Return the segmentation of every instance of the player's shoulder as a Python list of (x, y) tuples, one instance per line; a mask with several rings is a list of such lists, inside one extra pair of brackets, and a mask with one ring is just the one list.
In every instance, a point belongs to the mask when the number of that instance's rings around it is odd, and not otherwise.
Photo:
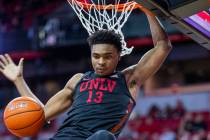
[(83, 77), (84, 73), (78, 73), (74, 75), (73, 75), (71, 79), (78, 80), (79, 80)]
[(126, 77), (130, 77), (133, 73), (136, 67), (136, 65), (131, 65), (133, 66), (130, 66), (120, 72)]
[(72, 76), (72, 78), (70, 80), (72, 81), (79, 82), (82, 78), (90, 76), (93, 72), (94, 71), (88, 71), (84, 73), (78, 73)]
[(74, 75), (73, 75), (71, 79), (69, 80), (74, 83), (78, 83), (84, 75), (83, 73), (78, 73)]
[(73, 89), (74, 89), (77, 84), (83, 76), (85, 74), (81, 73), (76, 73), (78, 74), (74, 74), (69, 80), (66, 85), (66, 87)]

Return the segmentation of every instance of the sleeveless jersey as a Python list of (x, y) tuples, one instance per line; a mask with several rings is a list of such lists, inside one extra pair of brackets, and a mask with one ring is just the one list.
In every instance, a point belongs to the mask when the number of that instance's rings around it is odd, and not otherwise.
[(105, 76), (100, 76), (91, 71), (84, 74), (80, 81), (77, 84), (74, 93), (73, 102), (69, 112), (67, 113), (67, 117), (64, 121), (62, 125), (59, 129), (57, 133), (54, 137), (54, 139), (61, 137), (72, 138), (77, 139), (75, 138), (80, 138), (85, 139), (90, 136), (94, 133), (99, 130), (107, 130), (113, 133), (117, 137), (121, 131), (123, 127), (127, 121), (132, 110), (135, 105), (135, 101), (131, 96), (127, 87), (124, 75), (120, 72), (116, 72), (111, 75)]

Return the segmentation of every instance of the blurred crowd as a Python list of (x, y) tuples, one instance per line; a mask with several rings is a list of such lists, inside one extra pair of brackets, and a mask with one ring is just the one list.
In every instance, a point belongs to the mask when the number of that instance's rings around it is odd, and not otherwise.
[(35, 17), (43, 15), (48, 13), (49, 12), (50, 12), (63, 1), (57, 0), (26, 0), (28, 1), (20, 0), (1, 0), (0, 3), (0, 31), (3, 32), (17, 30), (15, 29), (27, 28), (31, 25)]
[(136, 116), (128, 122), (128, 124), (124, 130), (119, 140), (210, 140), (210, 118), (209, 120), (210, 115), (209, 112), (188, 112), (185, 108), (182, 102), (178, 100), (176, 106), (173, 108), (168, 105), (162, 110), (157, 107), (159, 106), (154, 105), (151, 107), (146, 116)]

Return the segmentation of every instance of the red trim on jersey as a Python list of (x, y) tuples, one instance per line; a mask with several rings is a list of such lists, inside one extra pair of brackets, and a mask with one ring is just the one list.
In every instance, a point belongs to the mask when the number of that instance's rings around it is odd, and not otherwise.
[(130, 103), (128, 105), (127, 111), (125, 115), (126, 116), (123, 116), (120, 120), (120, 122), (111, 129), (112, 134), (113, 133), (116, 133), (118, 130), (122, 128), (124, 124), (127, 120), (133, 108), (134, 104), (132, 100), (130, 100)]

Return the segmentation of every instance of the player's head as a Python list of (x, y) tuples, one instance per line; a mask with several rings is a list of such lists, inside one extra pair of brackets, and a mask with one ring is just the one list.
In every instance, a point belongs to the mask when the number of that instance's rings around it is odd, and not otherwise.
[(86, 39), (88, 40), (89, 45), (91, 48), (92, 50), (93, 45), (98, 44), (108, 44), (115, 45), (113, 46), (117, 49), (118, 53), (121, 53), (122, 47), (122, 40), (121, 42), (122, 38), (121, 35), (114, 32), (116, 31), (112, 30), (100, 30), (98, 31), (97, 31), (88, 37), (90, 38)]
[(121, 36), (113, 31), (107, 30), (101, 30), (94, 33), (88, 38), (88, 42), (91, 49), (91, 59), (93, 67), (96, 73), (100, 75), (108, 75), (112, 73), (115, 70), (120, 59), (121, 49), (122, 49)]

